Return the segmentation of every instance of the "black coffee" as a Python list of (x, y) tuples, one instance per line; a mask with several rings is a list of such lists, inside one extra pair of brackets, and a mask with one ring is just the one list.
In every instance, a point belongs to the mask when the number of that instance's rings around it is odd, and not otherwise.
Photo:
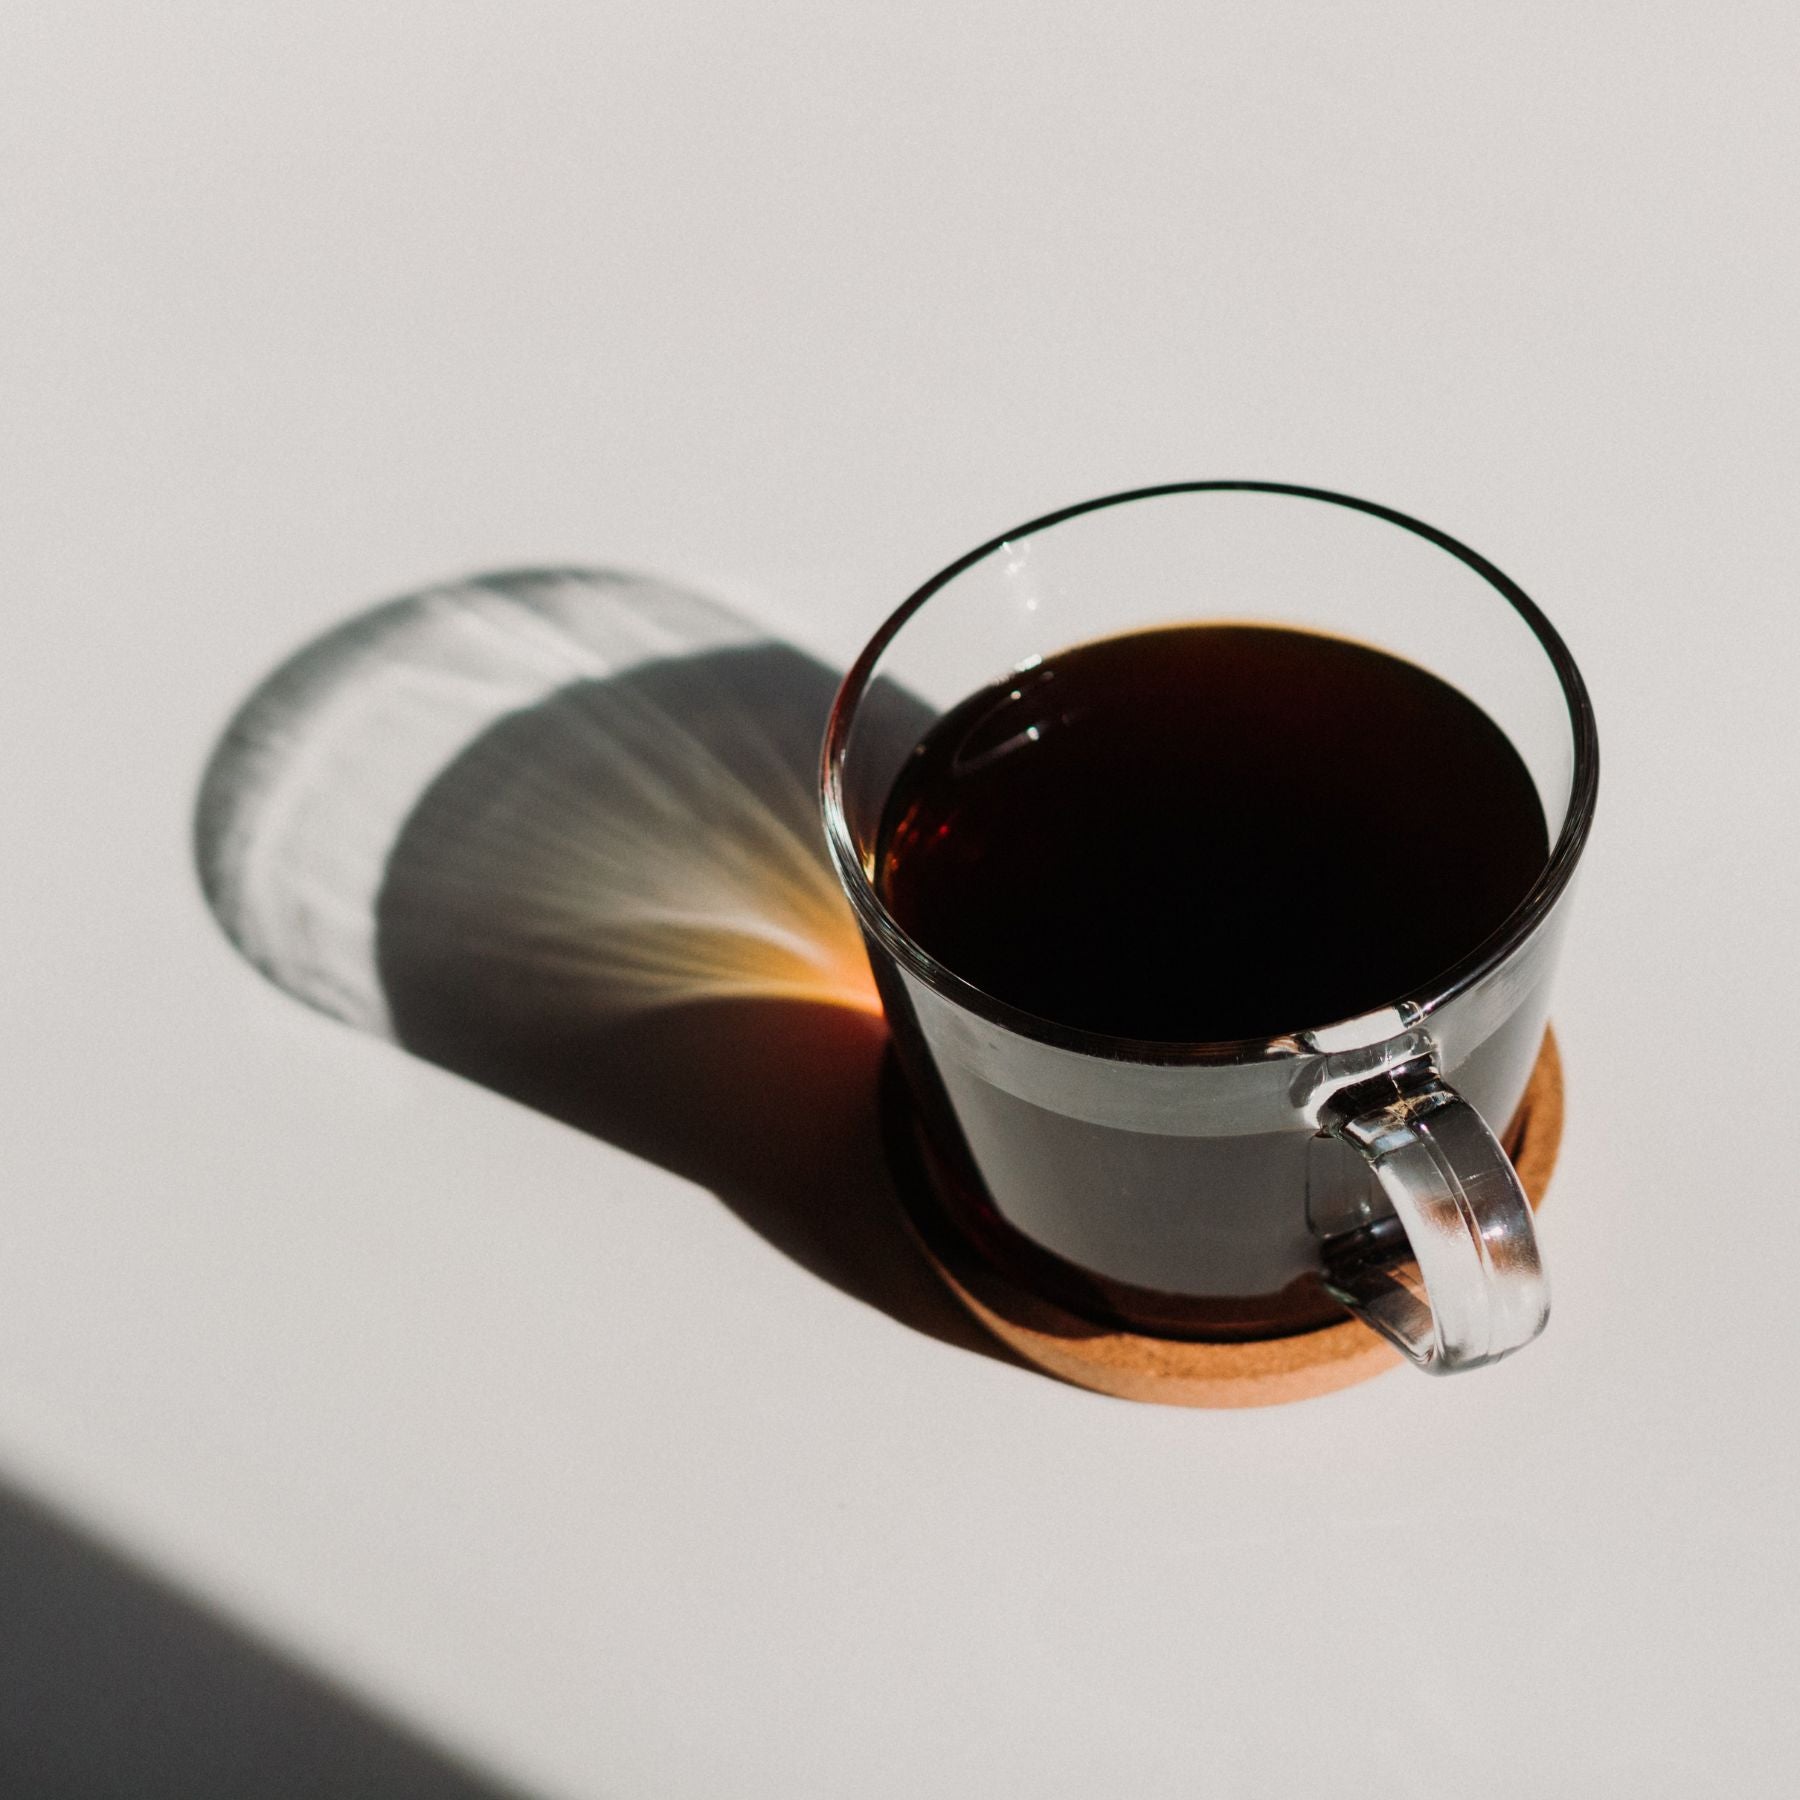
[(884, 816), (876, 881), (893, 917), (940, 963), (996, 998), (1053, 1022), (1121, 1036), (1177, 1043), (1271, 1036), (1356, 1016), (1426, 986), (1496, 930), (1545, 868), (1547, 826), (1530, 775), (1501, 730), (1469, 699), (1423, 669), (1359, 644), (1304, 631), (1211, 624), (1146, 631), (1075, 647), (968, 699), (938, 721), (903, 768)]

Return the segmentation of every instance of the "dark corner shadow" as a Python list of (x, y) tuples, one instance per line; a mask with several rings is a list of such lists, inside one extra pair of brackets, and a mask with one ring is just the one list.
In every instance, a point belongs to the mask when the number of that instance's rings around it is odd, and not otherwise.
[[(708, 602), (620, 577), (563, 571), (488, 578), (381, 608), (309, 647), (252, 695), (215, 755), (198, 809), (198, 859), (215, 914), (246, 955), (304, 999), (391, 1035), (409, 1051), (705, 1186), (771, 1245), (841, 1291), (942, 1342), (1010, 1361), (949, 1295), (907, 1233), (884, 1152), (877, 1094), (887, 1040), (856, 931), (825, 854), (816, 795), (817, 756), (838, 677), (823, 664)], [(563, 640), (654, 642), (663, 653), (545, 685), (529, 702), (498, 708), (417, 783), (359, 888), (337, 865), (359, 825), (259, 849), (262, 820), (303, 817), (320, 781), (383, 790), (398, 739), (423, 731), (413, 713), (342, 696), (392, 688), (392, 668), (408, 665), (407, 692), (427, 691), (446, 658), (444, 619), (473, 604), (483, 616), (481, 655), (546, 671), (592, 667), (595, 659), (540, 642), (548, 623)], [(884, 729), (915, 742), (930, 712), (890, 690)], [(364, 719), (354, 752), (308, 750), (309, 733), (339, 734), (350, 714)], [(306, 770), (307, 792), (267, 772), (271, 762)], [(368, 920), (346, 932), (342, 918), (360, 907)]]
[(321, 1796), (381, 1796), (383, 1800), (524, 1800), (523, 1792), (478, 1772), (312, 1673), (288, 1662), (131, 1564), (73, 1531), (35, 1503), (0, 1483), (0, 1793), (23, 1800), (315, 1800)]

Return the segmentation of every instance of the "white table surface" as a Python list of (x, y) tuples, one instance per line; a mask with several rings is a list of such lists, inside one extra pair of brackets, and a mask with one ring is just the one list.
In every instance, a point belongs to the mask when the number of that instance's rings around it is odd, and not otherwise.
[[(1796, 621), (1795, 14), (1786, 6), (735, 6), (661, 5), (14, 6), (0, 63), (0, 557), (4, 557), (4, 1195), (0, 1202), (0, 1479), (509, 1792), (569, 1796), (1789, 1795), (1799, 1786), (1794, 1292), (1800, 1255), (1785, 1068), (1795, 1015)], [(1555, 1009), (1568, 1067), (1569, 1130), (1543, 1229), (1558, 1311), (1542, 1343), (1499, 1368), (1440, 1384), (1405, 1373), (1292, 1409), (1210, 1415), (1113, 1403), (910, 1330), (789, 1261), (700, 1187), (301, 1007), (234, 955), (199, 896), (188, 835), (199, 772), (231, 710), (298, 645), (378, 601), (448, 576), (556, 560), (652, 571), (702, 587), (839, 663), (917, 580), (989, 533), (1066, 501), (1150, 481), (1221, 475), (1314, 482), (1398, 505), (1479, 547), (1541, 600), (1584, 665), (1602, 721), (1603, 794)]]

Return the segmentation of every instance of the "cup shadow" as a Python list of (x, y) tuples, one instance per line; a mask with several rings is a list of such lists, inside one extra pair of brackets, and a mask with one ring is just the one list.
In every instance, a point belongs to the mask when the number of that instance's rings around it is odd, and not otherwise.
[[(661, 583), (598, 571), (545, 570), (478, 578), (376, 607), (302, 649), (248, 697), (214, 751), (196, 805), (195, 850), (203, 888), (219, 924), (242, 953), (288, 993), (422, 1057), (706, 1187), (768, 1243), (840, 1291), (941, 1342), (1011, 1361), (953, 1300), (908, 1235), (883, 1143), (878, 1089), (888, 1041), (859, 937), (826, 858), (815, 798), (818, 751), (838, 677), (823, 664), (713, 601)], [(931, 712), (890, 690), (880, 727), (915, 742)]]

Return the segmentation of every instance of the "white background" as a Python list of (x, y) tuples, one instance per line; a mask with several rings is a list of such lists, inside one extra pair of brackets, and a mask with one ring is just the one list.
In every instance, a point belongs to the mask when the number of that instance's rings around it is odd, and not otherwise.
[[(5, 1189), (0, 1201), (0, 1474), (428, 1737), (541, 1796), (739, 1796), (1790, 1795), (1798, 1786), (1793, 1126), (1796, 598), (1795, 15), (1788, 4), (1322, 5), (78, 5), (13, 6), (0, 59), (0, 499)], [(1403, 1374), (1287, 1411), (1204, 1415), (1111, 1403), (912, 1333), (787, 1262), (700, 1189), (305, 1011), (243, 966), (203, 908), (187, 847), (194, 786), (223, 720), (273, 663), (340, 618), (438, 577), (561, 558), (652, 570), (715, 588), (841, 659), (918, 580), (968, 545), (1055, 504), (1143, 482), (1228, 475), (1317, 483), (1382, 500), (1448, 529), (1519, 579), (1565, 631), (1601, 713), (1603, 797), (1555, 1011), (1569, 1071), (1569, 1135), (1543, 1227), (1558, 1315), (1525, 1356), (1448, 1384)]]

